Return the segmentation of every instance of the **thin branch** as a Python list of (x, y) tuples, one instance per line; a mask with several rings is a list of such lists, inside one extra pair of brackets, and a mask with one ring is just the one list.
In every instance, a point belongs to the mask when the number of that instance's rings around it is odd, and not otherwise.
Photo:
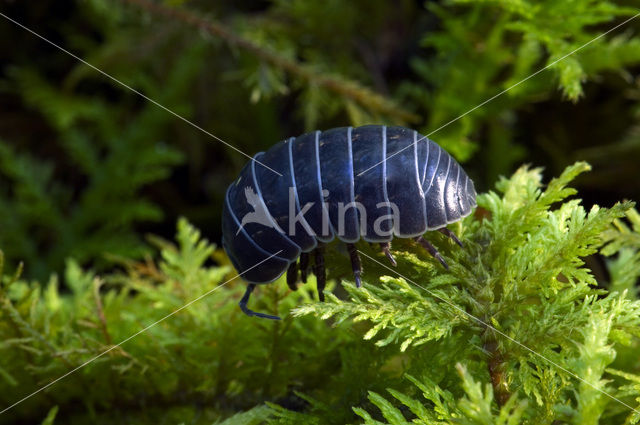
[(504, 406), (510, 397), (511, 395), (504, 370), (505, 366), (503, 355), (499, 349), (497, 341), (491, 336), (485, 341), (483, 349), (489, 354), (488, 363), (488, 369), (493, 387), (494, 395), (496, 401), (500, 407)]
[(104, 312), (102, 301), (100, 295), (100, 288), (103, 282), (100, 278), (96, 277), (93, 282), (93, 293), (96, 306), (97, 315), (99, 319), (100, 323), (101, 330), (105, 339), (107, 345), (112, 345), (112, 339), (108, 331), (106, 319)]
[(195, 13), (184, 8), (168, 7), (149, 0), (122, 0), (123, 2), (137, 6), (150, 13), (174, 20), (178, 20), (216, 37), (221, 38), (230, 45), (240, 48), (273, 65), (305, 80), (310, 84), (318, 85), (341, 96), (352, 100), (369, 110), (391, 117), (400, 122), (413, 123), (421, 121), (419, 116), (402, 108), (393, 101), (354, 81), (345, 80), (344, 78), (318, 71), (310, 66), (280, 55), (274, 51), (260, 46), (252, 41), (237, 34), (219, 22), (209, 19), (204, 19)]

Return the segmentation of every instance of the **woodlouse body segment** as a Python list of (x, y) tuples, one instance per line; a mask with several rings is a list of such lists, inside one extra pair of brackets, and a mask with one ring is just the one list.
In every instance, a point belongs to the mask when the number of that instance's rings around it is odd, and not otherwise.
[[(244, 167), (239, 176), (228, 188), (225, 196), (222, 225), (224, 247), (235, 268), (251, 283), (241, 303), (242, 310), (249, 314), (271, 318), (276, 317), (252, 312), (245, 305), (256, 284), (272, 282), (289, 269), (288, 283), (293, 290), (299, 275), (305, 282), (311, 250), (315, 253), (313, 271), (317, 274), (319, 290), (324, 287), (324, 244), (336, 238), (348, 244), (356, 281), (360, 280), (360, 260), (353, 244), (361, 239), (380, 244), (386, 256), (394, 263), (389, 243), (395, 237), (416, 239), (446, 266), (442, 258), (422, 236), (427, 231), (440, 230), (456, 242), (461, 243), (445, 226), (470, 214), (476, 203), (476, 193), (472, 182), (457, 162), (436, 143), (407, 128), (371, 125), (356, 128), (346, 127), (313, 132), (279, 142), (265, 152), (260, 152)], [(300, 268), (295, 264), (300, 256)]]

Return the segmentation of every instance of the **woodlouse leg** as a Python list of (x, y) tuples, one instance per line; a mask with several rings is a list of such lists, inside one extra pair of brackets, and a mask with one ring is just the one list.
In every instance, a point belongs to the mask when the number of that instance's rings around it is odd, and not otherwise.
[(391, 246), (390, 242), (384, 242), (379, 244), (383, 252), (393, 266), (396, 267), (397, 263), (391, 252), (390, 253)]
[(257, 285), (253, 284), (249, 284), (242, 298), (239, 303), (240, 308), (245, 314), (249, 316), (254, 316), (274, 320), (281, 320), (280, 317), (262, 313), (256, 312), (251, 310), (247, 307), (247, 303), (251, 294)]
[(354, 244), (346, 244), (350, 257), (353, 272), (356, 285), (357, 288), (361, 287), (361, 275), (362, 271), (361, 262), (357, 249)]
[(457, 244), (461, 247), (463, 247), (463, 245), (462, 243), (452, 231), (446, 228), (442, 228), (437, 230), (442, 233), (451, 239)]
[(290, 289), (294, 291), (298, 289), (296, 284), (298, 279), (298, 266), (297, 262), (292, 262), (294, 263), (291, 263), (287, 271), (286, 280), (288, 285)]
[(315, 257), (314, 274), (316, 275), (318, 296), (320, 301), (324, 301), (324, 293), (323, 293), (326, 283), (326, 277), (324, 261), (324, 245), (318, 245), (314, 252), (315, 253)]
[(426, 240), (421, 236), (418, 237), (414, 239), (419, 243), (435, 258), (448, 270), (449, 268), (448, 264), (446, 262), (433, 245)]
[(300, 264), (299, 266), (301, 278), (302, 282), (305, 283), (307, 282), (307, 278), (309, 263), (309, 254), (307, 253), (301, 253), (300, 258)]

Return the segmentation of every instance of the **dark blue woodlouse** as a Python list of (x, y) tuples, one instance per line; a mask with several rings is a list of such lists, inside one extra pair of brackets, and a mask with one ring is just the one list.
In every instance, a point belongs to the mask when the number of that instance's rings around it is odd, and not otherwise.
[(444, 226), (470, 214), (476, 203), (476, 194), (473, 183), (458, 163), (443, 149), (434, 142), (407, 128), (370, 125), (356, 128), (346, 127), (314, 132), (279, 142), (268, 150), (257, 154), (245, 166), (237, 179), (227, 188), (222, 221), (223, 245), (234, 266), (250, 284), (239, 304), (245, 314), (274, 319), (279, 317), (251, 311), (247, 306), (247, 301), (256, 284), (273, 282), (287, 270), (287, 283), (294, 290), (299, 276), (305, 283), (309, 264), (309, 253), (314, 250), (315, 264), (313, 270), (317, 277), (319, 298), (323, 300), (323, 290), (326, 281), (323, 254), (324, 244), (336, 237), (346, 243), (351, 259), (356, 285), (360, 286), (361, 264), (354, 243), (360, 239), (378, 243), (393, 265), (395, 261), (390, 251), (390, 242), (393, 237), (414, 238), (447, 268), (446, 263), (433, 246), (421, 236), (427, 231), (439, 230), (461, 245), (459, 239)]

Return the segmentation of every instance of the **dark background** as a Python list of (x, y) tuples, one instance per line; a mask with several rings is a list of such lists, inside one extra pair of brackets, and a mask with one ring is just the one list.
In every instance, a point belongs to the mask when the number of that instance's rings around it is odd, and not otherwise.
[[(370, 123), (406, 125), (427, 134), (632, 15), (619, 1), (619, 11), (607, 14), (594, 5), (590, 11), (573, 11), (550, 1), (530, 16), (496, 5), (455, 2), (281, 1), (160, 2), (122, 1), (47, 1), (29, 2), (0, 0), (0, 11), (252, 156), (282, 139), (311, 130)], [(114, 256), (140, 257), (149, 249), (143, 237), (150, 232), (171, 239), (178, 216), (185, 216), (212, 240), (220, 241), (221, 197), (248, 159), (3, 18), (0, 18), (0, 246), (10, 262), (25, 261), (25, 275), (41, 279), (61, 270), (69, 255), (96, 269), (109, 267)], [(456, 156), (475, 181), (478, 191), (491, 190), (499, 175), (508, 175), (524, 163), (544, 167), (548, 179), (576, 160), (588, 160), (594, 169), (576, 183), (587, 206), (639, 198), (640, 131), (638, 125), (640, 44), (636, 36), (640, 21), (632, 22), (431, 136)], [(587, 17), (579, 23), (566, 22), (567, 16), (582, 13)]]

